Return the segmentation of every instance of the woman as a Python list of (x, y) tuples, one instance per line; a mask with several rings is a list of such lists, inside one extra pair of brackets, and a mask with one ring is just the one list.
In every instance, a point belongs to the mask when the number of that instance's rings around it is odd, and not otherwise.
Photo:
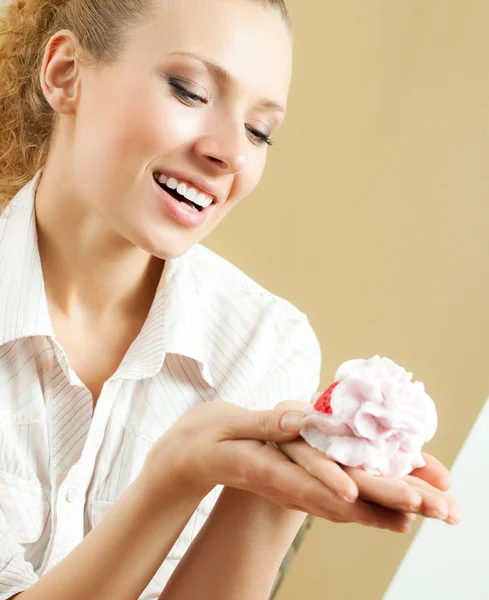
[(401, 481), (341, 468), (297, 439), (300, 422), (319, 383), (320, 350), (306, 317), (288, 302), (267, 292), (223, 259), (198, 244), (257, 186), (272, 138), (283, 121), (291, 74), (291, 44), (288, 14), (280, 0), (15, 0), (1, 22), (0, 73), (0, 191), (4, 205), (0, 244), (1, 317), (0, 600), (18, 595), (25, 600), (107, 600), (212, 598), (241, 600), (266, 598), (284, 554), (307, 513), (338, 522), (355, 522), (398, 531), (408, 531), (413, 513), (457, 522), (459, 508), (439, 490), (447, 488), (448, 472), (430, 456), (426, 468)]

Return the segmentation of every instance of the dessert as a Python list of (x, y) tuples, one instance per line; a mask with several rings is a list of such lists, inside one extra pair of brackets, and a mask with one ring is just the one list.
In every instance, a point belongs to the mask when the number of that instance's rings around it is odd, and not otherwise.
[(307, 416), (301, 429), (301, 435), (309, 444), (340, 464), (361, 468), (370, 473), (377, 475), (403, 476), (425, 464), (421, 451), (423, 444), (432, 438), (437, 429), (437, 415), (434, 403), (425, 391), (423, 382), (412, 381), (412, 374), (391, 360), (377, 355), (367, 360), (356, 359), (345, 362), (339, 368), (332, 384), (323, 394), (316, 394), (313, 398), (315, 410)]

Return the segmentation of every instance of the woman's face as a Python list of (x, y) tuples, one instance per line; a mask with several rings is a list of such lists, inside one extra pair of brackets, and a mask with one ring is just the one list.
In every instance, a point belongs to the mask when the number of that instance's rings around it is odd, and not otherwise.
[[(277, 13), (247, 0), (164, 0), (150, 24), (134, 28), (122, 59), (115, 64), (98, 70), (80, 66), (80, 99), (77, 106), (74, 145), (74, 173), (76, 189), (91, 203), (109, 227), (137, 246), (162, 259), (179, 256), (210, 233), (237, 203), (255, 188), (263, 172), (269, 147), (267, 140), (273, 137), (283, 120), (292, 69), (290, 36), (281, 16)], [(210, 207), (200, 211), (177, 199), (186, 197)], [(164, 184), (168, 177), (166, 192), (156, 181), (159, 177)]]

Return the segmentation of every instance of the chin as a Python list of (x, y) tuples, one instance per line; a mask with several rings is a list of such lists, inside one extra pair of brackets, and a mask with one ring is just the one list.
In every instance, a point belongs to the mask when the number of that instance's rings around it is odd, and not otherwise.
[(138, 244), (138, 246), (153, 256), (163, 260), (169, 260), (179, 258), (187, 252), (193, 244), (182, 242), (184, 241), (170, 240), (166, 241), (161, 239), (155, 240), (146, 240), (146, 243)]

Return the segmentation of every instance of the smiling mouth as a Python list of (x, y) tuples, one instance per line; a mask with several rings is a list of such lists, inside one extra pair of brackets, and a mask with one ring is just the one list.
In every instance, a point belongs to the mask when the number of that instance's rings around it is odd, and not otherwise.
[(197, 209), (200, 213), (204, 208), (179, 194), (176, 189), (171, 189), (166, 185), (160, 182), (156, 176), (153, 176), (153, 178), (159, 187), (160, 187), (167, 193), (175, 199), (182, 203), (184, 203), (191, 207)]

